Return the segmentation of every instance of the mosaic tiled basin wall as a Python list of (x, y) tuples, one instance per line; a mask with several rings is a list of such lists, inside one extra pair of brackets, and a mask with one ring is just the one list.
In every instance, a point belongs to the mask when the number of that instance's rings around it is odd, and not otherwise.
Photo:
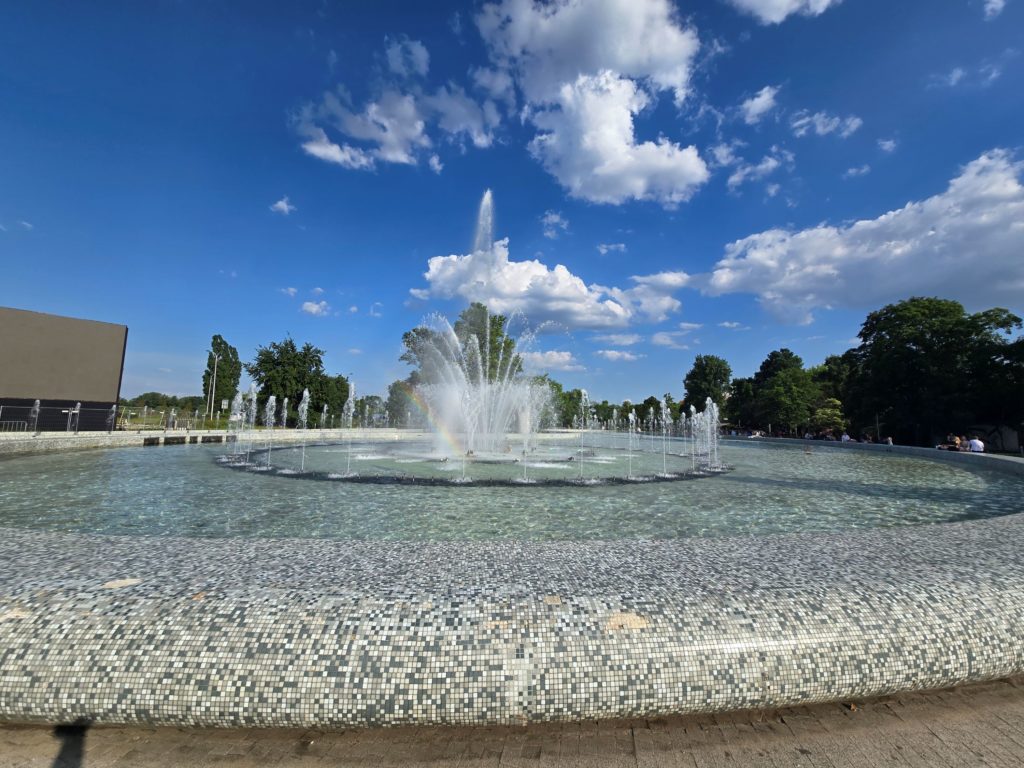
[(1003, 676), (1024, 672), (1024, 515), (989, 520), (837, 535), (808, 534), (738, 539), (556, 543), (413, 544), (295, 540), (204, 540), (107, 537), (0, 530), (0, 718), (13, 721), (90, 721), (204, 725), (317, 726), (510, 723), (725, 710), (852, 698)]

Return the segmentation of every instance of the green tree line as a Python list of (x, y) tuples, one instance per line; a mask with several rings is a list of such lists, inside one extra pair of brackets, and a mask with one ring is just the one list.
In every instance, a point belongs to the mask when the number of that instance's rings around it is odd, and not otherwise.
[(719, 389), (712, 395), (723, 404), (725, 417), (734, 425), (798, 434), (846, 431), (878, 440), (890, 437), (902, 444), (933, 445), (950, 432), (961, 434), (982, 424), (1024, 430), (1024, 341), (1021, 318), (1000, 307), (969, 314), (958, 301), (917, 297), (883, 307), (867, 316), (858, 335), (861, 344), (840, 355), (828, 356), (821, 365), (806, 368), (801, 359), (787, 348), (770, 352), (753, 377), (732, 379), (727, 389)]

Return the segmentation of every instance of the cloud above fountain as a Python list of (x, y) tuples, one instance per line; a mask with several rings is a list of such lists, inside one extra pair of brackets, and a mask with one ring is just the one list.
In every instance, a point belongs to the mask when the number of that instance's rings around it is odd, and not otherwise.
[(627, 327), (635, 322), (662, 322), (683, 305), (671, 294), (688, 283), (689, 277), (684, 271), (631, 277), (633, 287), (623, 288), (589, 284), (560, 263), (552, 268), (537, 259), (516, 261), (511, 258), (509, 238), (494, 240), (494, 205), (492, 191), (486, 190), (481, 201), (472, 251), (468, 254), (431, 257), (424, 275), (429, 287), (412, 289), (410, 295), (420, 300), (461, 298), (469, 302), (481, 302), (494, 312), (508, 315), (519, 312), (537, 326), (550, 321), (569, 329), (606, 329)]

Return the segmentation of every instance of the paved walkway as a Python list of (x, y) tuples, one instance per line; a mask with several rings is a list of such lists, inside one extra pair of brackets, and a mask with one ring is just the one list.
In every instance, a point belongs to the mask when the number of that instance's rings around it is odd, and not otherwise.
[(837, 704), (710, 716), (494, 728), (427, 728), (326, 732), (279, 729), (257, 730), (102, 727), (95, 728), (0, 725), (0, 768), (58, 767), (77, 768), (147, 768), (151, 766), (372, 766), (376, 768), (425, 765), (467, 768), (527, 767), (718, 768), (722, 766), (836, 768), (905, 766), (911, 768), (942, 766), (1024, 766), (1024, 677), (924, 694), (907, 694), (848, 705)]

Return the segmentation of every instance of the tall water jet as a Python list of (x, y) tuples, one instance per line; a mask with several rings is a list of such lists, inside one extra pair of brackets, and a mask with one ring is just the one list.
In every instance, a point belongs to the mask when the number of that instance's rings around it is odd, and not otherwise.
[(308, 389), (304, 389), (301, 400), (297, 408), (298, 420), (298, 427), (303, 431), (302, 438), (302, 446), (300, 471), (304, 471), (306, 444), (306, 433), (309, 404), (310, 397)]
[(246, 425), (249, 431), (249, 438), (246, 459), (246, 463), (250, 461), (256, 421), (257, 407), (257, 391), (255, 383), (250, 385), (246, 407), (245, 417)]
[(347, 399), (342, 409), (342, 419), (344, 427), (351, 429), (353, 425), (354, 405), (356, 394), (356, 390), (354, 382), (349, 381), (349, 390)]
[(671, 414), (666, 402), (663, 398), (660, 403), (662, 434), (662, 447), (663, 469), (663, 475), (667, 475), (667, 447), (668, 425), (671, 420)]
[(349, 387), (348, 396), (342, 410), (342, 414), (343, 426), (346, 427), (347, 443), (346, 476), (351, 476), (352, 435), (351, 429), (353, 424), (354, 406), (356, 395), (356, 390), (354, 382), (349, 381)]
[(480, 202), (474, 238), (473, 253), (489, 251), (493, 247), (494, 219), (492, 190), (486, 189)]
[(270, 458), (273, 446), (273, 429), (275, 425), (276, 417), (276, 395), (270, 395), (265, 406), (264, 413), (264, 424), (268, 430), (268, 441), (267, 460), (266, 464), (269, 469), (270, 466)]
[(579, 479), (581, 483), (584, 477), (583, 470), (584, 435), (589, 427), (590, 405), (589, 396), (587, 390), (581, 389), (581, 400), (579, 420), (579, 453), (578, 457), (579, 465)]

